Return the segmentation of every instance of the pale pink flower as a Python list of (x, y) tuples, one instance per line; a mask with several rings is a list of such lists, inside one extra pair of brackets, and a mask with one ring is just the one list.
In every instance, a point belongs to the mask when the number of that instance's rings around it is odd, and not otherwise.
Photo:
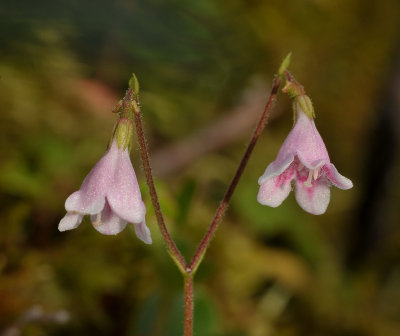
[(257, 199), (261, 204), (276, 207), (280, 205), (286, 198), (292, 189), (291, 183), (294, 179), (295, 189), (295, 197), (299, 205), (306, 211), (315, 215), (323, 214), (325, 212), (330, 200), (330, 185), (332, 184), (341, 189), (348, 189), (353, 186), (352, 182), (348, 179), (340, 174), (335, 167), (330, 161), (329, 156), (324, 143), (316, 127), (313, 119), (306, 116), (297, 104), (297, 119), (293, 128), (282, 145), (275, 161), (269, 164), (265, 172), (258, 180), (260, 187)]
[(108, 150), (83, 181), (80, 189), (69, 196), (65, 202), (65, 206), (67, 213), (63, 219), (59, 222), (59, 230), (62, 231), (74, 229), (79, 226), (84, 215), (90, 215), (92, 223), (95, 229), (101, 233), (107, 235), (114, 235), (122, 231), (126, 226), (128, 222), (133, 223), (138, 238), (147, 244), (152, 244), (150, 232), (145, 223), (145, 217), (146, 209), (141, 197), (140, 191), (137, 180), (129, 155), (128, 149), (119, 148), (115, 139)]

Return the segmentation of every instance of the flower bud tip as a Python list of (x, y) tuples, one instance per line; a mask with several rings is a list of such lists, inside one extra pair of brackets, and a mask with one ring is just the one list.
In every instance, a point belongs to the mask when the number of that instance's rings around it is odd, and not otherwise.
[(129, 88), (133, 89), (133, 93), (136, 95), (140, 94), (139, 93), (140, 85), (139, 87), (139, 82), (135, 74), (133, 72), (132, 76), (129, 81)]
[(292, 52), (289, 52), (286, 57), (282, 61), (278, 71), (278, 76), (282, 76), (289, 66), (290, 65)]

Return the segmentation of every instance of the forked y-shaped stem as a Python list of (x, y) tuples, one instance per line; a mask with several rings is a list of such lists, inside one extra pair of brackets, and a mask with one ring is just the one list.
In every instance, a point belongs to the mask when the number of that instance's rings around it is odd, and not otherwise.
[(194, 307), (193, 284), (193, 277), (201, 262), (220, 223), (222, 218), (226, 211), (233, 194), (246, 166), (259, 137), (268, 120), (269, 114), (272, 108), (281, 83), (282, 77), (290, 61), (290, 53), (282, 63), (277, 76), (275, 77), (269, 97), (263, 112), (234, 176), (224, 196), (208, 229), (188, 265), (178, 249), (169, 233), (164, 221), (152, 175), (147, 146), (143, 130), (143, 126), (138, 95), (138, 82), (134, 75), (131, 80), (133, 84), (127, 93), (122, 103), (125, 108), (129, 102), (133, 112), (145, 174), (157, 220), (162, 236), (166, 244), (168, 252), (183, 275), (184, 279), (184, 336), (193, 336), (193, 319)]

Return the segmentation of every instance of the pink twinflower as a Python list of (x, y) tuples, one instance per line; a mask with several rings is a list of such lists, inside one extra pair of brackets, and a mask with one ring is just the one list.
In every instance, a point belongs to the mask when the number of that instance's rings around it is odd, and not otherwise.
[(295, 111), (297, 111), (297, 116), (295, 124), (293, 128), (282, 145), (275, 161), (269, 164), (265, 172), (258, 180), (260, 187), (257, 199), (259, 203), (273, 207), (279, 206), (286, 198), (292, 189), (291, 183), (294, 179), (295, 189), (295, 197), (299, 205), (306, 211), (315, 215), (323, 214), (326, 210), (330, 199), (330, 185), (332, 184), (341, 189), (348, 189), (353, 186), (352, 182), (348, 179), (340, 174), (331, 162), (324, 143), (315, 125), (313, 118), (306, 115), (303, 111), (299, 103), (295, 103)]
[(79, 190), (71, 194), (66, 200), (65, 205), (67, 213), (59, 224), (59, 230), (62, 231), (74, 229), (80, 225), (84, 215), (90, 215), (92, 223), (95, 229), (101, 233), (107, 235), (115, 235), (122, 231), (126, 226), (128, 222), (134, 224), (135, 231), (139, 239), (148, 244), (152, 243), (150, 232), (145, 223), (145, 216), (146, 210), (143, 202), (135, 173), (130, 159), (128, 147), (118, 144), (118, 138), (115, 138), (104, 155), (85, 178)]

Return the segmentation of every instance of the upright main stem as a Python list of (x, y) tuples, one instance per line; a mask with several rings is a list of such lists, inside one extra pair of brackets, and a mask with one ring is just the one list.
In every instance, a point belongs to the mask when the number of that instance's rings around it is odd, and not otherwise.
[(184, 336), (192, 336), (193, 334), (193, 329), (194, 309), (194, 301), (193, 278), (193, 274), (189, 274), (184, 276)]
[(234, 176), (224, 196), (208, 229), (197, 249), (189, 265), (189, 269), (194, 273), (197, 269), (216, 231), (221, 220), (227, 209), (232, 196), (242, 175), (258, 139), (268, 119), (269, 114), (273, 106), (281, 81), (281, 76), (276, 76), (273, 82), (271, 92), (262, 115), (258, 123), (240, 163)]

